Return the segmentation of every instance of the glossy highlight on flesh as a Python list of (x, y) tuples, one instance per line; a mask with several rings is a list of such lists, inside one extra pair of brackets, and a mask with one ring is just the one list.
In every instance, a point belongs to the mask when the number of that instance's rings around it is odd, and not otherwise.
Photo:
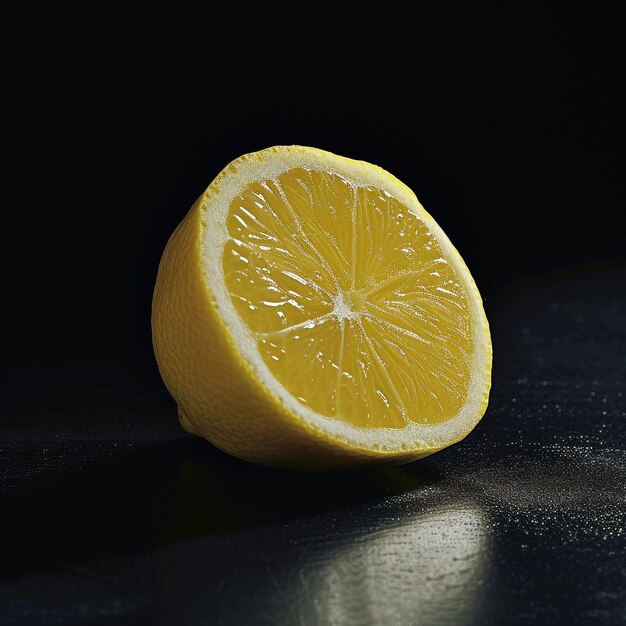
[(470, 307), (464, 290), (450, 263), (444, 259), (437, 241), (421, 219), (390, 194), (372, 185), (359, 184), (335, 173), (299, 167), (250, 184), (232, 200), (227, 219), (228, 236), (222, 258), (226, 287), (237, 312), (255, 339), (259, 353), (272, 374), (299, 402), (320, 414), (359, 427), (405, 428), (409, 423), (434, 424), (453, 418), (465, 403), (470, 376), (469, 365), (473, 351)]

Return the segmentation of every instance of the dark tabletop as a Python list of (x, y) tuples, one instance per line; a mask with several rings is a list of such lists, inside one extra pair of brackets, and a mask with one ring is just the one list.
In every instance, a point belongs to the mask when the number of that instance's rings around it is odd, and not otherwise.
[(122, 624), (408, 624), (617, 624), (626, 622), (626, 277), (625, 266), (613, 265), (549, 277), (512, 287), (486, 303), (494, 339), (494, 379), (490, 404), (484, 419), (464, 441), (429, 458), (400, 467), (321, 474), (301, 474), (259, 467), (231, 458), (179, 429), (173, 402), (165, 390), (69, 390), (40, 396), (5, 398), (0, 426), (2, 547), (0, 573), (0, 624), (61, 624), (78, 622)]

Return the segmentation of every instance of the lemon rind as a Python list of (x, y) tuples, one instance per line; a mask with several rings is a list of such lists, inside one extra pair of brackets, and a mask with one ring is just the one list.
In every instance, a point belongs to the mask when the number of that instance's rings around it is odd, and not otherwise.
[[(205, 287), (233, 345), (240, 355), (248, 374), (253, 376), (261, 394), (269, 395), (276, 404), (276, 417), (314, 433), (326, 440), (337, 440), (351, 447), (372, 451), (422, 451), (426, 453), (438, 450), (464, 438), (482, 418), (488, 402), (492, 355), (489, 328), (478, 289), (463, 259), (443, 231), (421, 204), (411, 189), (384, 169), (366, 162), (345, 158), (326, 151), (300, 146), (277, 146), (241, 156), (223, 169), (200, 198), (198, 209), (202, 227), (199, 242)], [(229, 238), (225, 221), (233, 199), (253, 181), (275, 178), (286, 171), (296, 167), (330, 170), (344, 177), (356, 186), (376, 186), (389, 193), (405, 205), (412, 214), (422, 220), (435, 237), (446, 259), (453, 265), (468, 296), (475, 335), (472, 359), (470, 385), (465, 403), (457, 415), (447, 421), (434, 424), (410, 423), (403, 429), (356, 427), (337, 418), (324, 416), (301, 404), (274, 376), (258, 351), (256, 340), (235, 309), (226, 286), (222, 263), (223, 248)]]

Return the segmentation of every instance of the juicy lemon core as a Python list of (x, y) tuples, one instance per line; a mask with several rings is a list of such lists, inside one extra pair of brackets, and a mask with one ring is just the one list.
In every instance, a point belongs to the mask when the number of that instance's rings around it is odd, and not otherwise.
[(421, 458), (463, 439), (476, 426), (486, 410), (491, 382), (491, 340), (481, 297), (468, 269), (453, 245), (408, 187), (380, 167), (304, 146), (278, 146), (239, 157), (224, 169), (198, 199), (169, 240), (160, 263), (153, 299), (152, 325), (155, 354), (162, 378), (178, 405), (182, 427), (205, 438), (228, 453), (248, 461), (297, 469), (323, 469), (374, 462), (402, 463)]
[(229, 238), (224, 249), (223, 264), (227, 288), (239, 315), (254, 336), (260, 354), (275, 378), (299, 401), (320, 414), (363, 427), (404, 428), (408, 422), (435, 423), (452, 418), (464, 403), (469, 379), (468, 356), (472, 351), (471, 320), (466, 296), (451, 265), (443, 258), (441, 249), (424, 224), (393, 196), (374, 186), (363, 186), (332, 173), (294, 168), (272, 180), (256, 180), (232, 201), (227, 220)]

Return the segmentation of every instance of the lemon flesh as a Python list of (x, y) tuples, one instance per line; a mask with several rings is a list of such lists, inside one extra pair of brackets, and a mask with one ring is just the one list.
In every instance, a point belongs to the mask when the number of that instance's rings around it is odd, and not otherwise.
[(196, 202), (168, 242), (160, 264), (154, 293), (152, 322), (155, 353), (164, 382), (178, 404), (182, 425), (234, 456), (258, 463), (304, 469), (326, 468), (372, 462), (402, 463), (426, 456), (464, 438), (482, 418), (488, 402), (491, 368), (491, 338), (480, 295), (467, 267), (453, 245), (406, 185), (377, 166), (303, 146), (279, 146), (242, 156), (224, 169)]
[(255, 181), (232, 201), (227, 221), (229, 236), (223, 255), (226, 285), (239, 315), (255, 337), (259, 353), (276, 379), (300, 402), (320, 414), (363, 427), (404, 428), (408, 422), (436, 423), (455, 416), (465, 400), (470, 378), (468, 355), (472, 353), (473, 334), (467, 297), (454, 270), (422, 221), (390, 194), (374, 186), (361, 186), (335, 173), (295, 168), (272, 179)]

